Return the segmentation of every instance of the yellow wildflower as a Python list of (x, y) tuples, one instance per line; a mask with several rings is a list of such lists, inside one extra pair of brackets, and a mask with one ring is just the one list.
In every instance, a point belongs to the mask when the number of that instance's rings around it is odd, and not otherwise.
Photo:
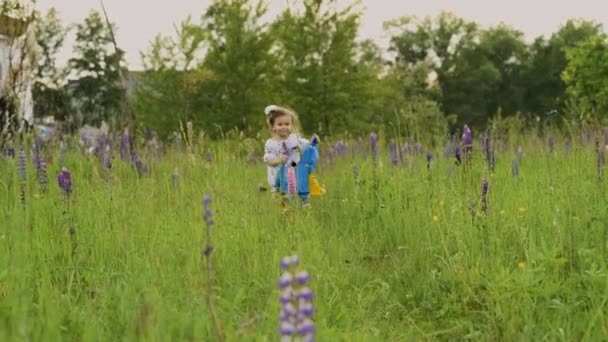
[(518, 263), (518, 267), (520, 270), (524, 270), (526, 265), (526, 262), (525, 261), (521, 261)]
[(444, 204), (444, 200), (440, 200), (439, 202), (439, 206), (442, 208), (443, 208), (445, 203)]
[(439, 221), (439, 217), (436, 215), (434, 215), (432, 219), (433, 219), (434, 222), (438, 222)]
[(526, 208), (522, 207), (519, 208), (519, 213), (522, 214), (524, 214), (527, 210)]

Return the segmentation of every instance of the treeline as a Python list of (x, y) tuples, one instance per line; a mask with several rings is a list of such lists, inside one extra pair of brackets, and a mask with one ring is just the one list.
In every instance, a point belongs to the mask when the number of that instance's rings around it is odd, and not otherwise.
[[(235, 130), (252, 136), (264, 129), (263, 108), (270, 103), (284, 104), (299, 112), (304, 132), (331, 135), (365, 132), (378, 127), (398, 127), (409, 132), (443, 133), (449, 128), (466, 123), (478, 128), (487, 126), (494, 117), (571, 126), (603, 123), (608, 107), (608, 42), (603, 27), (598, 23), (582, 20), (569, 20), (548, 37), (538, 37), (528, 45), (521, 31), (504, 24), (485, 28), (450, 13), (424, 18), (406, 16), (384, 23), (391, 42), (387, 51), (371, 40), (359, 40), (358, 33), (363, 12), (355, 2), (348, 8), (338, 8), (336, 0), (301, 0), (270, 21), (264, 20), (268, 8), (264, 1), (242, 0), (216, 0), (196, 19), (189, 17), (183, 20), (171, 36), (158, 35), (140, 55), (144, 71), (128, 72), (127, 84), (138, 127), (155, 129), (161, 137), (168, 137), (190, 121), (211, 136), (217, 137)], [(62, 24), (54, 10), (39, 18), (40, 32), (38, 42), (41, 52), (34, 91), (36, 116), (51, 115), (74, 126), (105, 121), (116, 124), (124, 117), (116, 58), (122, 61), (124, 53), (113, 49), (109, 30), (102, 16), (94, 10), (83, 22), (74, 26)], [(54, 59), (69, 28), (76, 31), (76, 44), (67, 68), (58, 68)]]

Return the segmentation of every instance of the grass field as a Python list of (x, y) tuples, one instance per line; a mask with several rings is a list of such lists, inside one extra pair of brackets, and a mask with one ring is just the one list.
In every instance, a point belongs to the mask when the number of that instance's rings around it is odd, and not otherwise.
[[(608, 193), (607, 180), (598, 177), (597, 156), (593, 145), (574, 144), (567, 153), (559, 142), (551, 154), (541, 140), (524, 139), (518, 178), (510, 174), (516, 145), (497, 152), (496, 172), (490, 173), (477, 142), (470, 167), (454, 165), (454, 158), (445, 159), (442, 150), (433, 150), (433, 163), (428, 170), (424, 154), (407, 157), (407, 163), (392, 166), (386, 149), (381, 149), (377, 162), (351, 153), (322, 162), (317, 176), (329, 191), (323, 198), (313, 198), (312, 208), (283, 215), (277, 202), (257, 187), (266, 180), (264, 165), (248, 163), (231, 142), (207, 146), (214, 160), (206, 161), (206, 152), (193, 155), (171, 149), (160, 159), (141, 157), (149, 166), (149, 174), (141, 177), (115, 153), (110, 182), (104, 180), (106, 172), (97, 159), (70, 148), (64, 161), (73, 179), (73, 194), (66, 200), (57, 184), (59, 149), (49, 147), (44, 154), (55, 158), (48, 166), (48, 193), (41, 193), (29, 152), (26, 182), (19, 180), (16, 159), (0, 158), (0, 341), (215, 341), (216, 335), (207, 302), (207, 267), (201, 252), (207, 241), (201, 204), (204, 194), (212, 195), (210, 207), (214, 214), (212, 296), (227, 341), (277, 341), (279, 308), (277, 282), (280, 275), (279, 260), (286, 255), (299, 254), (302, 267), (311, 273), (318, 341), (498, 340), (520, 341), (565, 340), (608, 340)], [(488, 211), (482, 212), (482, 180), (489, 181)], [(171, 176), (177, 167), (179, 176), (176, 187)], [(24, 184), (25, 206), (19, 199)]]

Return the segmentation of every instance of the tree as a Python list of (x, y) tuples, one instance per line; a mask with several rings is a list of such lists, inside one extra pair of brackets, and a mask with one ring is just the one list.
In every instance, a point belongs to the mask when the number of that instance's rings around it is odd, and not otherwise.
[[(202, 25), (205, 30), (207, 51), (202, 67), (213, 75), (200, 84), (198, 96), (201, 100), (200, 104), (211, 114), (215, 123), (224, 129), (235, 128), (242, 131), (250, 129), (254, 132), (264, 126), (263, 107), (269, 103), (271, 84), (274, 78), (276, 60), (271, 54), (272, 38), (269, 34), (266, 26), (260, 22), (268, 9), (264, 1), (232, 0), (215, 0), (202, 17)], [(219, 133), (211, 123), (207, 122), (205, 127), (215, 135)]]
[(55, 8), (51, 8), (44, 17), (39, 17), (36, 24), (37, 28), (36, 40), (38, 45), (39, 55), (38, 62), (35, 71), (36, 80), (33, 86), (34, 108), (34, 116), (39, 117), (50, 115), (59, 120), (65, 120), (69, 112), (69, 98), (65, 86), (67, 78), (67, 68), (58, 68), (56, 60), (57, 54), (63, 45), (65, 36), (68, 30), (62, 23)]
[(530, 58), (525, 64), (522, 79), (525, 85), (523, 110), (530, 113), (543, 114), (556, 109), (564, 109), (566, 97), (565, 93), (566, 87), (561, 76), (568, 63), (566, 51), (575, 47), (602, 32), (602, 25), (591, 21), (577, 20), (568, 20), (559, 30), (548, 39), (538, 37), (529, 48)]
[(521, 108), (524, 84), (521, 83), (522, 63), (526, 61), (526, 45), (523, 39), (523, 33), (503, 24), (479, 32), (478, 38), (479, 42), (462, 48), (460, 53), (453, 59), (452, 67), (445, 76), (442, 84), (443, 96), (442, 103), (446, 113), (455, 113), (459, 115), (458, 125), (466, 124), (486, 125), (489, 117), (501, 110), (509, 115), (515, 114)]
[(282, 13), (273, 25), (273, 32), (277, 40), (277, 53), (282, 76), (277, 83), (282, 99), (288, 99), (288, 104), (295, 108), (301, 114), (304, 131), (327, 135), (338, 132), (343, 132), (367, 121), (370, 115), (366, 104), (370, 102), (372, 94), (370, 83), (377, 80), (371, 69), (357, 63), (358, 46), (356, 39), (361, 12), (354, 4), (338, 12), (336, 0), (305, 0), (301, 2), (302, 11), (292, 6)]
[(121, 112), (123, 96), (119, 71), (116, 66), (118, 61), (123, 62), (124, 53), (122, 50), (114, 51), (110, 31), (98, 11), (91, 11), (88, 16), (83, 22), (77, 25), (76, 40), (74, 48), (75, 57), (70, 59), (69, 63), (77, 79), (74, 89), (74, 97), (80, 99), (79, 108), (81, 112), (83, 124), (99, 125), (102, 121), (115, 120)]
[(584, 117), (594, 120), (605, 119), (608, 112), (608, 41), (605, 34), (593, 36), (586, 41), (580, 44), (575, 48), (568, 50), (566, 55), (568, 64), (562, 75), (564, 82), (567, 87), (567, 95), (578, 104), (578, 106), (583, 112)]
[(160, 35), (155, 38), (146, 52), (141, 54), (144, 71), (136, 74), (136, 86), (134, 92), (134, 106), (139, 123), (156, 131), (164, 139), (187, 121), (204, 121), (206, 113), (199, 105), (198, 90), (202, 82), (210, 77), (210, 73), (201, 66), (205, 38), (202, 26), (194, 24), (189, 16), (176, 28), (175, 37), (165, 37)]

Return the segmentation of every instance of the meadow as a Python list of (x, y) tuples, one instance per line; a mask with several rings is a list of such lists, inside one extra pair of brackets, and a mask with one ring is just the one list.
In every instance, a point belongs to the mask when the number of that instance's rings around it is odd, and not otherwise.
[[(544, 137), (525, 135), (495, 146), (496, 168), (491, 172), (477, 136), (470, 159), (457, 165), (450, 149), (431, 148), (432, 162), (427, 164), (426, 148), (406, 153), (393, 165), (385, 138), (380, 134), (378, 156), (373, 156), (366, 136), (361, 150), (354, 141), (331, 154), (327, 153), (335, 141), (322, 140), (318, 177), (328, 193), (312, 200), (312, 207), (283, 214), (275, 198), (258, 188), (266, 179), (264, 165), (243, 151), (262, 152), (262, 141), (200, 142), (191, 147), (168, 145), (160, 157), (140, 147), (140, 159), (148, 168), (141, 177), (129, 161), (123, 161), (116, 146), (112, 153), (112, 168), (107, 170), (96, 156), (83, 154), (75, 141), (69, 142), (64, 157), (57, 143), (49, 143), (39, 152), (48, 161), (46, 193), (41, 190), (31, 151), (31, 138), (25, 148), (27, 165), (25, 181), (19, 171), (19, 147), (15, 158), (3, 156), (0, 163), (0, 341), (218, 341), (206, 296), (210, 294), (226, 341), (279, 341), (279, 262), (283, 256), (299, 255), (301, 267), (311, 273), (310, 287), (313, 291), (317, 341), (400, 341), (423, 340), (539, 341), (608, 340), (608, 189), (601, 156), (592, 140), (585, 144), (578, 134), (565, 146), (565, 138), (557, 136), (551, 148)], [(202, 202), (205, 195), (211, 196), (209, 207), (213, 214), (211, 266), (213, 276), (209, 284), (207, 261), (201, 253), (208, 242)], [(67, 197), (57, 183), (61, 162), (71, 172), (72, 193)], [(511, 167), (519, 145), (524, 150), (515, 176)], [(482, 195), (484, 179), (488, 185), (487, 195)], [(600, 149), (604, 148), (604, 137), (599, 134)]]

